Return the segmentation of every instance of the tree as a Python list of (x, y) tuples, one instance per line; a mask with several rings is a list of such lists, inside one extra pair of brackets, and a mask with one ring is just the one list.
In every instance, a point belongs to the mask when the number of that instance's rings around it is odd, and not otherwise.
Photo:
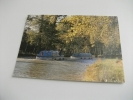
[(100, 55), (104, 54), (105, 55), (110, 55), (115, 54), (118, 49), (120, 46), (119, 34), (118, 29), (118, 23), (117, 18), (112, 16), (113, 17), (105, 16), (68, 16), (61, 21), (62, 23), (58, 25), (58, 29), (60, 32), (60, 36), (61, 40), (63, 40), (65, 44), (67, 50), (68, 49), (73, 49), (73, 52), (92, 52), (93, 49), (93, 54), (97, 55), (101, 54)]
[(57, 24), (59, 20), (60, 20), (65, 16), (59, 15), (37, 15), (39, 16), (35, 15), (29, 15), (26, 21), (25, 29), (24, 34), (22, 40), (21, 47), (21, 51), (22, 51), (26, 53), (28, 49), (27, 50), (27, 46), (30, 50), (29, 51), (33, 53), (34, 53), (38, 52), (37, 53), (42, 50), (51, 50), (56, 49), (57, 42), (58, 43), (61, 41), (58, 38), (58, 33), (56, 29)]
[(120, 41), (119, 35), (118, 22), (117, 17), (113, 16), (86, 16), (76, 15), (72, 16), (60, 15), (29, 15), (27, 19), (20, 49), (20, 51), (24, 52), (37, 53), (42, 50), (57, 50), (61, 48), (63, 48), (65, 52), (65, 54), (69, 56), (73, 54), (74, 53), (78, 53), (82, 52), (87, 53), (89, 52), (97, 56), (98, 55), (117, 55), (121, 54)]

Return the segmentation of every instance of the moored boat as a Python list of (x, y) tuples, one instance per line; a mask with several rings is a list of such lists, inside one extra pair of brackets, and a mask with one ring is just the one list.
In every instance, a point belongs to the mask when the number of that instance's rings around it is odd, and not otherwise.
[(50, 51), (45, 50), (44, 51), (40, 51), (38, 55), (37, 53), (36, 59), (49, 60), (64, 60), (64, 55), (59, 55), (59, 51), (49, 50)]
[(75, 53), (69, 58), (74, 59), (92, 59), (92, 54), (90, 53)]

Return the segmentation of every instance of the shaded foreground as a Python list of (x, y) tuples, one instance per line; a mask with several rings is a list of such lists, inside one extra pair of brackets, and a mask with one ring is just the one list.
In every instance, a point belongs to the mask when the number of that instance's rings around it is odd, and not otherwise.
[(106, 59), (102, 60), (104, 59), (99, 59), (99, 60), (95, 62), (95, 63), (90, 66), (89, 65), (85, 73), (84, 80), (85, 81), (101, 82), (110, 82), (123, 83), (124, 81), (124, 76), (123, 67), (122, 60), (114, 59)]

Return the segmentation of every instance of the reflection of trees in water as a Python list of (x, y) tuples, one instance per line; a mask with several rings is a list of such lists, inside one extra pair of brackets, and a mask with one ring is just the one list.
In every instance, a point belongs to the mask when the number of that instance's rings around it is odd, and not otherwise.
[(42, 78), (40, 77), (45, 76), (47, 68), (46, 70), (46, 67), (44, 67), (44, 64), (33, 63), (30, 67), (28, 72), (27, 73), (30, 77), (35, 78)]
[(86, 69), (87, 66), (85, 65), (89, 65), (95, 62), (95, 60), (78, 60), (56, 61), (52, 60), (54, 61), (48, 60), (30, 60), (24, 59), (17, 62), (17, 64), (15, 68), (14, 76), (17, 77), (35, 78), (40, 79), (46, 79), (63, 80), (69, 80), (78, 81), (82, 81), (83, 77), (83, 74)]

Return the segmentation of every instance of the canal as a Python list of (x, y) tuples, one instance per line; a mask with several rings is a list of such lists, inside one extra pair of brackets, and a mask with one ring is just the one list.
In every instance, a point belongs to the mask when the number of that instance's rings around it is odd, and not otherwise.
[(30, 59), (18, 58), (16, 62), (15, 68), (14, 70), (13, 77), (34, 78), (40, 79), (57, 80), (62, 80), (79, 81), (83, 81), (84, 77), (84, 72), (85, 72), (87, 67), (88, 67), (96, 61), (96, 59), (86, 60), (68, 60), (60, 61), (50, 60), (46, 60)]

